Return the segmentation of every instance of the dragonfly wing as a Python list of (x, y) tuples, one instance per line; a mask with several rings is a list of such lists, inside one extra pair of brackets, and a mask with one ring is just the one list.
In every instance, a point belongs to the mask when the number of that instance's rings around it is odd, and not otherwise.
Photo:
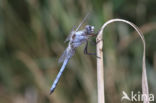
[(67, 55), (67, 50), (65, 50), (61, 56), (58, 61), (58, 63), (60, 63), (64, 61)]
[(87, 18), (89, 14), (89, 11), (88, 14), (85, 16), (83, 20), (79, 25), (75, 31), (77, 32), (82, 25), (85, 21)]
[(75, 49), (71, 49), (70, 47), (67, 47), (65, 51), (63, 53), (61, 57), (60, 57), (58, 62), (60, 63), (64, 61), (65, 59), (70, 58), (74, 55), (75, 51)]
[(72, 36), (72, 33), (70, 33), (67, 38), (66, 38), (64, 42), (68, 42)]
[(74, 33), (75, 25), (74, 25), (70, 33), (67, 38), (66, 38), (64, 42), (65, 42), (69, 41), (72, 36)]

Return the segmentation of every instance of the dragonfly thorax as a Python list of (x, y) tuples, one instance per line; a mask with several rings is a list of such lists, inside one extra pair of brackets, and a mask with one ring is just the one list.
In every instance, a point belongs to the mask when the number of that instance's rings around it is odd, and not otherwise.
[(69, 43), (72, 48), (75, 48), (79, 46), (83, 43), (88, 39), (88, 37), (83, 29), (82, 31), (78, 31), (74, 33), (70, 39), (70, 42)]

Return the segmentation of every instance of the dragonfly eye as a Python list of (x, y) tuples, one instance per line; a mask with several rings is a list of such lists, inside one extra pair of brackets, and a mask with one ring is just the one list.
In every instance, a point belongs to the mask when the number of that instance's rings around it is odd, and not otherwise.
[(91, 31), (94, 32), (94, 26), (91, 26)]
[(91, 34), (94, 33), (94, 26), (87, 25), (86, 28), (86, 30), (87, 34)]

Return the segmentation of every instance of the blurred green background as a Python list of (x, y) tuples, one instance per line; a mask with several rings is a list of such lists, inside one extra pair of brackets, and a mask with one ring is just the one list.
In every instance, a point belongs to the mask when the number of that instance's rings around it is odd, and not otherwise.
[[(74, 25), (78, 26), (88, 12), (91, 12), (81, 29), (87, 24), (94, 25), (97, 32), (103, 24), (106, 21), (113, 18), (120, 18), (128, 20), (136, 24), (142, 31), (145, 36), (147, 48), (146, 53), (147, 72), (150, 92), (156, 95), (156, 40), (156, 0), (0, 0), (0, 103), (97, 103), (97, 91), (96, 68), (96, 57), (84, 55), (83, 52), (84, 45), (78, 48), (75, 54), (67, 66), (55, 91), (52, 95), (49, 95), (49, 91), (52, 83), (56, 76), (62, 64), (58, 64), (58, 59), (61, 55), (67, 46), (68, 45), (64, 41)], [(141, 73), (142, 51), (143, 49), (141, 40), (136, 33), (133, 28), (123, 23), (113, 23), (106, 28), (104, 32), (104, 45), (105, 89), (106, 103), (121, 103), (122, 91), (124, 91), (129, 94), (132, 90), (136, 93), (141, 90)], [(95, 52), (96, 47), (89, 42), (89, 52)], [(95, 37), (91, 40), (95, 43)]]

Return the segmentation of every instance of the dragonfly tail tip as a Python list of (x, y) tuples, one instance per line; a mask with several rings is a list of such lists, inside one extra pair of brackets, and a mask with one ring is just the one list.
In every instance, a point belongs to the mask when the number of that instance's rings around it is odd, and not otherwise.
[(52, 88), (50, 91), (49, 95), (50, 95), (54, 92), (55, 88)]
[(54, 92), (54, 89), (50, 90), (49, 96), (50, 95)]

